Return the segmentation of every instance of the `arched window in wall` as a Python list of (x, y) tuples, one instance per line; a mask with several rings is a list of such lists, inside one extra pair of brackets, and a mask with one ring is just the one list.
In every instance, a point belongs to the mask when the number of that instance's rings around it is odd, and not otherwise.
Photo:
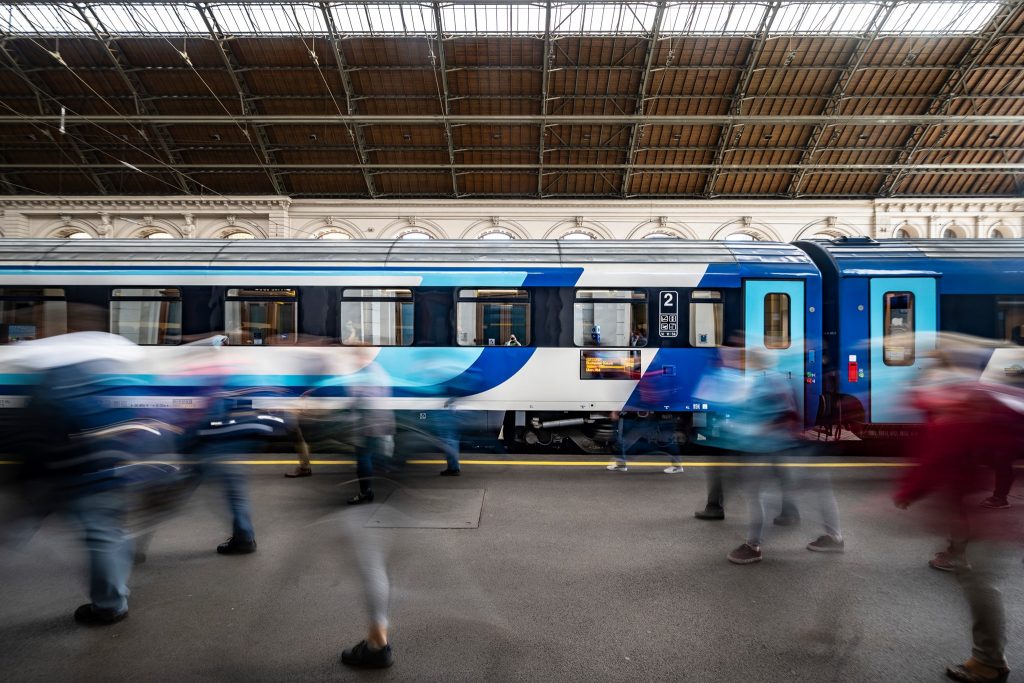
[(230, 229), (225, 231), (220, 235), (221, 239), (235, 240), (254, 239), (256, 238), (253, 234), (241, 229)]
[(313, 239), (326, 240), (344, 240), (351, 239), (351, 236), (347, 233), (341, 230), (333, 229), (325, 229), (313, 233), (312, 235)]
[(582, 230), (572, 230), (562, 235), (559, 239), (566, 240), (593, 240), (598, 239), (596, 235), (588, 231)]
[(428, 240), (434, 238), (429, 234), (420, 230), (409, 230), (399, 235), (397, 239), (404, 240)]
[(905, 228), (901, 227), (894, 230), (893, 234), (893, 238), (898, 239), (910, 239), (911, 237), (910, 233)]
[(92, 235), (82, 230), (72, 229), (73, 230), (65, 231), (58, 236), (65, 239), (92, 239)]
[(954, 239), (958, 238), (958, 234), (954, 229), (950, 228), (945, 228), (940, 235), (944, 239)]
[(1000, 228), (997, 227), (992, 229), (990, 232), (989, 237), (993, 239), (1004, 239), (1005, 236)]
[(511, 240), (516, 239), (514, 235), (502, 229), (495, 229), (482, 233), (478, 238), (482, 240)]
[(155, 230), (139, 236), (143, 239), (149, 239), (153, 240), (164, 239), (173, 239), (174, 236), (166, 232), (159, 230)]
[(733, 233), (725, 237), (725, 241), (741, 241), (746, 242), (761, 241), (758, 237), (752, 234), (744, 232), (736, 232), (738, 233)]
[(643, 239), (683, 239), (677, 235), (672, 234), (665, 232), (656, 231), (647, 234), (643, 236)]

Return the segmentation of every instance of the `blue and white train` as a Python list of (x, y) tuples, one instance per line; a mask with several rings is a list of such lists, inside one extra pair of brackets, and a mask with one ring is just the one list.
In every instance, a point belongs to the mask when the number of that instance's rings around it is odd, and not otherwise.
[[(15, 363), (19, 342), (85, 329), (110, 330), (143, 346), (147, 359), (138, 375), (119, 390), (125, 405), (159, 410), (197, 405), (207, 379), (176, 371), (194, 350), (186, 342), (221, 335), (228, 344), (217, 350), (219, 363), (236, 368), (229, 381), (233, 387), (257, 391), (253, 406), (286, 410), (315, 388), (311, 401), (326, 407), (345, 396), (345, 385), (362, 382), (371, 361), (387, 373), (392, 395), (389, 406), (412, 417), (447, 406), (477, 418), (477, 428), (505, 441), (552, 446), (572, 442), (590, 453), (609, 449), (615, 437), (609, 419), (624, 411), (684, 439), (695, 435), (713, 409), (696, 391), (723, 344), (753, 350), (789, 382), (806, 424), (843, 421), (866, 433), (902, 428), (921, 419), (901, 404), (901, 388), (919, 368), (939, 329), (950, 329), (1020, 344), (1024, 320), (1024, 243), (989, 240), (934, 243), (861, 239), (789, 244), (660, 240), (620, 242), (519, 241), (504, 243), (472, 241), (167, 241), (158, 246), (131, 241), (1, 240), (0, 254), (0, 408), (20, 406), (31, 380)], [(828, 406), (847, 406), (845, 418)]]

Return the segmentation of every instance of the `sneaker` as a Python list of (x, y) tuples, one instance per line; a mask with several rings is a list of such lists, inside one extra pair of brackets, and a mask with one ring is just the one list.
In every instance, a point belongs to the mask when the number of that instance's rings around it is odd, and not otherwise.
[(365, 639), (351, 648), (343, 651), (341, 658), (341, 662), (349, 666), (364, 668), (388, 668), (394, 664), (392, 649), (390, 643), (379, 649), (372, 649)]
[(366, 492), (358, 494), (346, 501), (348, 505), (357, 505), (367, 503), (372, 503), (374, 499), (374, 494), (371, 490)]
[(698, 519), (703, 520), (724, 520), (724, 508), (708, 506), (703, 510), (697, 511), (694, 516)]
[(681, 466), (676, 466), (674, 465), (664, 469), (664, 473), (669, 474), (673, 474), (680, 473), (684, 472), (684, 468)]
[(297, 467), (292, 471), (288, 472), (283, 475), (287, 478), (295, 478), (308, 477), (312, 475), (312, 470), (308, 467)]
[(826, 553), (844, 553), (844, 541), (836, 538), (828, 534), (824, 534), (814, 541), (808, 544), (806, 548), (811, 551)]
[(957, 568), (961, 566), (969, 569), (969, 564), (967, 564), (965, 559), (962, 555), (946, 551), (942, 551), (935, 554), (935, 555), (927, 564), (934, 569), (946, 572), (954, 572)]
[(980, 670), (981, 665), (972, 659), (965, 663), (951, 666), (946, 668), (946, 674), (948, 678), (965, 683), (1005, 683), (1008, 679), (1010, 671), (1008, 668), (983, 667), (995, 673), (991, 675), (982, 675)]
[(746, 543), (744, 543), (729, 553), (726, 559), (735, 564), (750, 564), (760, 562), (763, 558), (763, 554), (760, 548)]
[(993, 509), (1006, 509), (1010, 507), (1009, 503), (1005, 498), (1001, 498), (996, 496), (992, 496), (980, 503), (981, 507)]
[(440, 476), (460, 476), (462, 470), (458, 469), (447, 468), (440, 472)]
[(257, 544), (253, 538), (245, 539), (233, 536), (217, 547), (217, 553), (226, 555), (249, 554), (256, 552), (257, 548)]
[(629, 470), (625, 464), (621, 464), (613, 460), (606, 468), (607, 470), (612, 471), (618, 471), (625, 472)]
[(79, 606), (74, 613), (74, 620), (81, 624), (89, 626), (102, 626), (111, 625), (127, 618), (128, 614), (128, 610), (126, 609), (120, 612), (113, 610), (99, 608), (90, 603)]
[(784, 527), (800, 525), (800, 517), (797, 515), (787, 515), (781, 514), (773, 519), (774, 525)]

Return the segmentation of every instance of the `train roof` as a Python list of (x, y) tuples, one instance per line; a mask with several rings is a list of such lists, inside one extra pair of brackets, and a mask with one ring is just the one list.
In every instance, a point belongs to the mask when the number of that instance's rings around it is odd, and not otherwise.
[(458, 240), (168, 240), (152, 243), (135, 240), (105, 240), (2, 239), (0, 243), (0, 263), (38, 264), (55, 263), (171, 263), (194, 264), (239, 263), (272, 265), (309, 263), (321, 266), (331, 263), (382, 266), (420, 264), (501, 265), (505, 264), (574, 265), (593, 263), (800, 264), (814, 268), (807, 255), (790, 244), (767, 242), (731, 242), (664, 239), (639, 241), (514, 240), (508, 241)]
[(816, 240), (800, 241), (795, 244), (810, 254), (826, 276), (831, 273), (844, 277), (911, 276), (939, 277), (946, 291), (964, 293), (998, 291), (1013, 293), (1024, 291), (1024, 240), (1002, 239), (962, 239), (876, 240), (869, 238), (843, 238), (834, 240)]

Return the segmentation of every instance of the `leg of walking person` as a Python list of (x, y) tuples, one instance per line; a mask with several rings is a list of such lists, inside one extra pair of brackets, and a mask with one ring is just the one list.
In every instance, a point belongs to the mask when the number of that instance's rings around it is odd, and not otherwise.
[(708, 520), (720, 520), (724, 519), (724, 502), (723, 479), (721, 468), (710, 466), (706, 468), (707, 486), (707, 491), (706, 504), (705, 508), (696, 512), (695, 517), (699, 519)]
[(812, 479), (813, 485), (816, 489), (817, 502), (822, 518), (825, 534), (810, 543), (806, 546), (808, 550), (819, 552), (829, 552), (836, 553), (843, 552), (845, 548), (845, 542), (841, 532), (839, 508), (835, 496), (830, 474), (823, 470)]
[(85, 543), (89, 554), (90, 590), (91, 603), (79, 607), (74, 614), (77, 621), (91, 625), (104, 625), (118, 622), (128, 614), (128, 591), (127, 582), (131, 572), (133, 544), (123, 528), (124, 503), (121, 491), (116, 489), (77, 497), (67, 503), (67, 512), (83, 530)]
[(1005, 572), (1008, 556), (1006, 549), (993, 542), (973, 541), (967, 545), (966, 551), (968, 562), (957, 564), (955, 573), (970, 608), (972, 639), (972, 657), (964, 664), (951, 667), (947, 671), (948, 675), (956, 680), (969, 681), (1005, 681), (1009, 671), (1005, 655), (1006, 641), (1006, 615), (1003, 597), (998, 585)]
[(765, 510), (766, 504), (765, 481), (767, 474), (764, 467), (753, 467), (748, 484), (748, 509), (749, 517), (746, 542), (729, 553), (727, 557), (729, 561), (735, 564), (749, 564), (760, 562), (763, 558), (761, 547), (764, 535), (766, 517)]
[(363, 668), (385, 668), (393, 665), (393, 654), (388, 634), (390, 606), (390, 582), (387, 570), (384, 530), (366, 528), (369, 512), (346, 514), (343, 518), (343, 533), (351, 549), (347, 555), (354, 558), (358, 570), (369, 620), (367, 637), (351, 648), (344, 650), (341, 659), (345, 665)]

